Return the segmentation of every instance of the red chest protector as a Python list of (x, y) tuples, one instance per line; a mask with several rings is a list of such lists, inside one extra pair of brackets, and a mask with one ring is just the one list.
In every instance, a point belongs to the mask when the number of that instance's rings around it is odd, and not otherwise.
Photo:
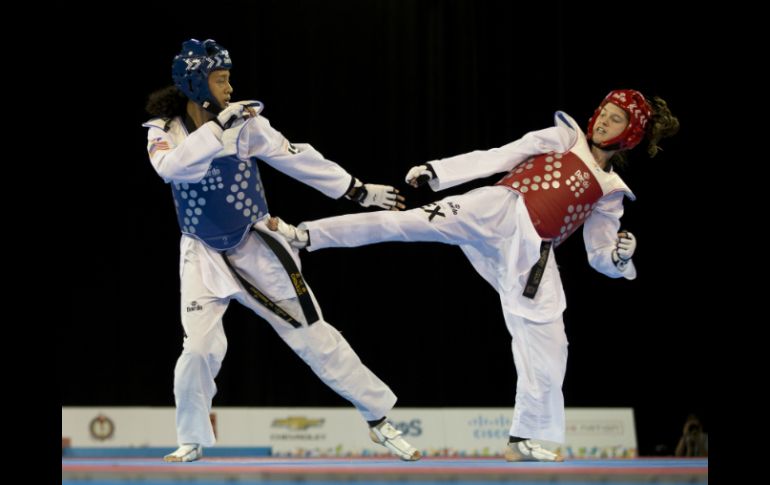
[(557, 246), (582, 225), (591, 212), (596, 203), (603, 195), (602, 187), (583, 161), (572, 152), (558, 153), (551, 152), (533, 157), (520, 164), (496, 184), (504, 186), (518, 193), (525, 201), (532, 222), (540, 237), (546, 240), (552, 240)]

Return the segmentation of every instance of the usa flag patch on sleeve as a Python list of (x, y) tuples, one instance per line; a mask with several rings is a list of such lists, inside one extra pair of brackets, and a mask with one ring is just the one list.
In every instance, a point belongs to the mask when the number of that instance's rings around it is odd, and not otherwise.
[(148, 149), (149, 154), (152, 156), (155, 152), (165, 150), (169, 150), (170, 148), (168, 142), (159, 137), (152, 140)]

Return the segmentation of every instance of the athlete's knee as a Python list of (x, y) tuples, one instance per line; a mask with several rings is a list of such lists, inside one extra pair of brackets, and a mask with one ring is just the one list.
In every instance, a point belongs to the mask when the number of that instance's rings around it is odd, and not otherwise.
[(189, 338), (185, 340), (183, 354), (188, 359), (192, 361), (202, 361), (210, 365), (219, 362), (223, 359), (227, 349), (227, 342), (221, 339), (211, 339)]

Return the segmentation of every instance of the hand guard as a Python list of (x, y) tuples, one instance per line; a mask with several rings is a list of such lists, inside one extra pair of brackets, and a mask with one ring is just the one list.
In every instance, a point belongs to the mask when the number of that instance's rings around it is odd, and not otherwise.
[(635, 251), (636, 247), (636, 240), (633, 234), (627, 231), (623, 231), (618, 234), (618, 239), (616, 244), (617, 248), (617, 253), (618, 257), (622, 260), (627, 261), (631, 259)]
[(293, 248), (302, 249), (309, 245), (309, 235), (307, 230), (298, 228), (293, 225), (287, 223), (277, 217), (271, 217), (267, 223), (267, 227), (272, 231), (278, 232)]
[(406, 183), (414, 187), (418, 187), (428, 182), (435, 177), (435, 173), (430, 165), (420, 165), (411, 168), (405, 178)]
[(243, 122), (248, 115), (244, 116), (244, 110), (247, 108), (243, 105), (235, 103), (236, 104), (231, 104), (220, 112), (214, 120), (224, 131)]
[(399, 210), (405, 208), (404, 201), (404, 197), (399, 195), (399, 190), (390, 185), (368, 184), (363, 184), (360, 180), (355, 179), (354, 185), (348, 192), (345, 197), (358, 203), (364, 207), (374, 206), (390, 210)]
[(616, 249), (613, 250), (612, 255), (613, 261), (618, 268), (623, 271), (635, 252), (636, 246), (636, 239), (633, 234), (627, 231), (622, 231), (618, 233), (618, 237), (616, 243)]

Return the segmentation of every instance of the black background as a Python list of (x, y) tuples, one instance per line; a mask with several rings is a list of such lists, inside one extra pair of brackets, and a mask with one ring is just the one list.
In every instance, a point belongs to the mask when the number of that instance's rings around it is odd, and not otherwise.
[[(539, 6), (487, 1), (284, 1), (218, 2), (202, 6), (113, 7), (88, 13), (102, 19), (74, 32), (84, 52), (98, 43), (100, 55), (87, 56), (93, 76), (78, 86), (98, 114), (85, 119), (72, 202), (78, 215), (70, 227), (81, 243), (71, 259), (71, 327), (62, 330), (60, 382), (62, 405), (173, 405), (173, 368), (181, 348), (182, 332), (178, 312), (178, 231), (170, 191), (147, 160), (144, 104), (149, 93), (170, 83), (170, 61), (187, 38), (213, 38), (231, 52), (234, 99), (260, 99), (265, 105), (264, 116), (291, 141), (308, 143), (364, 181), (397, 185), (413, 207), (496, 180), (497, 176), (440, 193), (407, 187), (402, 180), (410, 166), (432, 159), (501, 146), (529, 131), (551, 126), (554, 110), (564, 110), (584, 125), (600, 100), (613, 88), (631, 88), (666, 99), (683, 126), (678, 136), (663, 142), (664, 151), (651, 161), (638, 148), (622, 175), (639, 199), (627, 204), (623, 225), (638, 237), (637, 281), (612, 280), (589, 268), (579, 233), (556, 250), (568, 302), (565, 320), (570, 352), (564, 390), (567, 407), (634, 407), (641, 454), (672, 453), (687, 413), (696, 412), (708, 427), (707, 329), (716, 319), (694, 248), (688, 246), (688, 229), (714, 208), (699, 196), (704, 186), (692, 164), (708, 157), (697, 135), (705, 122), (690, 88), (705, 47), (683, 33), (683, 22), (698, 23), (691, 11), (685, 19), (661, 4), (632, 6), (543, 3)], [(341, 330), (362, 358), (399, 395), (399, 406), (513, 406), (516, 376), (497, 294), (476, 274), (458, 248), (434, 244), (388, 244), (352, 249), (331, 249), (302, 256), (306, 277), (320, 301), (326, 319)], [(219, 377), (214, 406), (344, 406), (348, 403), (325, 387), (260, 318), (234, 303), (224, 318), (230, 346)], [(261, 168), (271, 213), (293, 222), (363, 210), (345, 200), (333, 200), (263, 164)]]

